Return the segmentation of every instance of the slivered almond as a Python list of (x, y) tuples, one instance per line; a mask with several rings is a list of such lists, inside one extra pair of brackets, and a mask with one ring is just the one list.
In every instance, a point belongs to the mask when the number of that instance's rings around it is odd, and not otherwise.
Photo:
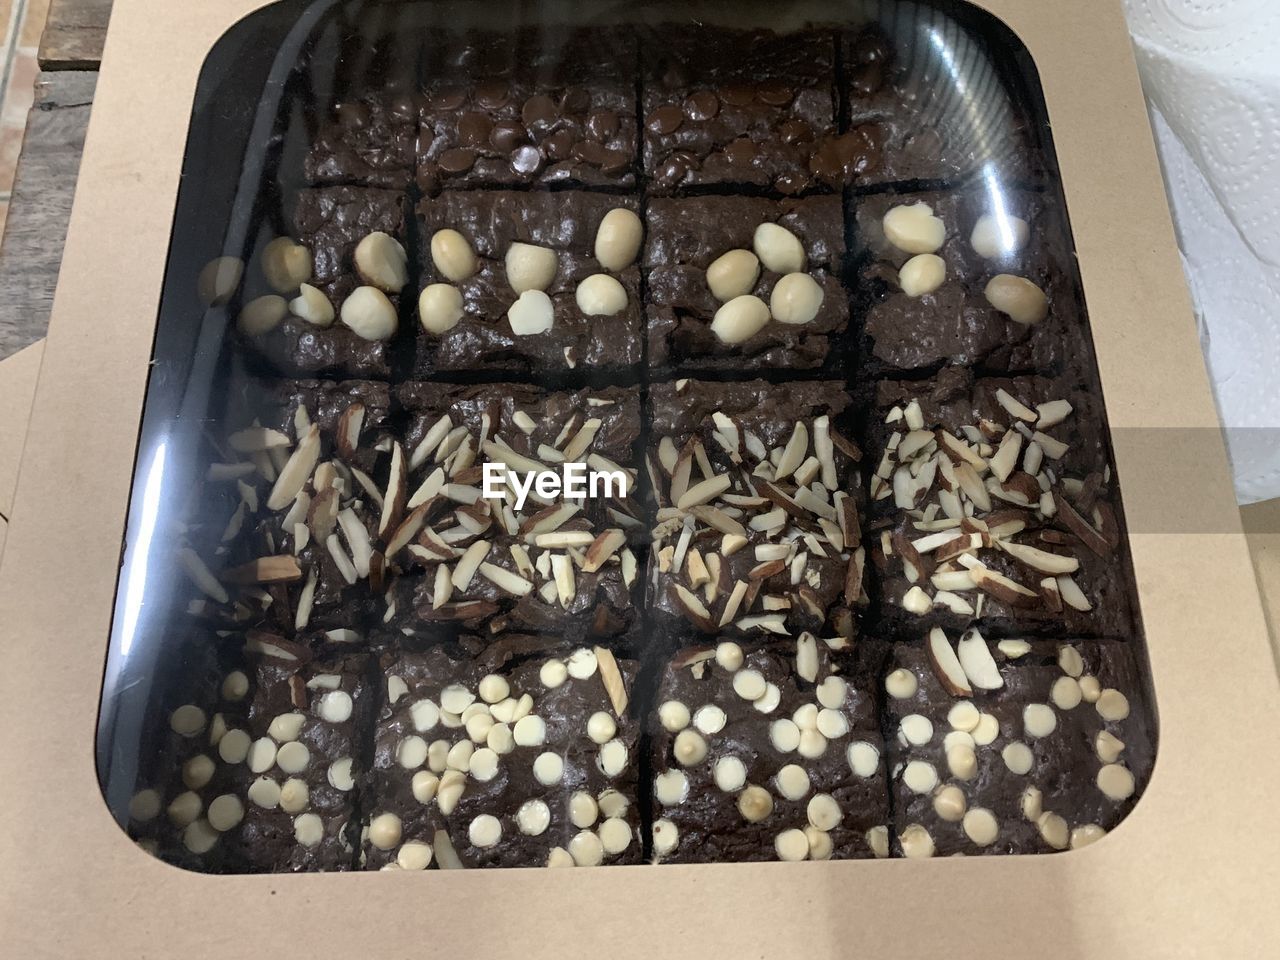
[(685, 554), (692, 540), (693, 528), (693, 523), (686, 522), (683, 526), (672, 555), (672, 565), (673, 569), (678, 571), (683, 565)]
[(339, 453), (343, 458), (348, 460), (352, 459), (358, 449), (360, 434), (362, 430), (366, 412), (365, 404), (358, 402), (353, 402), (343, 412), (338, 421), (335, 432), (335, 445)]
[(833, 498), (836, 514), (836, 521), (839, 525), (842, 532), (844, 543), (848, 546), (861, 540), (861, 532), (856, 506), (848, 493), (842, 490), (834, 492)]
[(804, 631), (796, 640), (796, 671), (799, 676), (810, 683), (816, 682), (819, 665), (817, 641), (813, 634)]
[(1072, 577), (1065, 575), (1056, 577), (1056, 583), (1063, 603), (1075, 610), (1085, 612), (1092, 610), (1092, 604)]
[(1070, 531), (1076, 535), (1088, 548), (1100, 557), (1107, 557), (1112, 551), (1111, 545), (1075, 508), (1058, 489), (1053, 489), (1052, 494), (1057, 514)]
[(572, 530), (570, 531), (558, 531), (535, 535), (533, 542), (535, 546), (547, 549), (560, 549), (587, 546), (594, 542), (596, 536), (589, 531)]
[(1005, 434), (996, 453), (988, 461), (992, 474), (1001, 482), (1007, 480), (1017, 464), (1022, 445), (1022, 435), (1012, 430)]
[(342, 533), (351, 552), (352, 563), (360, 577), (368, 577), (370, 570), (370, 563), (373, 551), (373, 546), (367, 529), (351, 508), (345, 508), (339, 512), (337, 520), (339, 529)]
[(977, 628), (970, 628), (962, 636), (957, 645), (957, 657), (966, 676), (973, 688), (983, 690), (996, 690), (1004, 687), (1004, 680), (985, 640)]
[(443, 414), (428, 430), (422, 439), (414, 449), (410, 457), (410, 470), (415, 470), (424, 463), (435, 451), (448, 434), (453, 430), (453, 424), (448, 414)]
[(228, 445), (235, 451), (239, 453), (259, 453), (275, 448), (287, 448), (291, 445), (288, 436), (277, 430), (258, 426), (254, 426), (232, 433), (228, 438)]
[(400, 524), (388, 539), (385, 554), (387, 561), (392, 560), (398, 552), (416, 538), (425, 524), (428, 506), (424, 504), (411, 512)]
[(1002, 388), (996, 390), (996, 401), (1011, 415), (1023, 420), (1034, 423), (1037, 418), (1036, 412), (1020, 402)]
[(307, 522), (314, 539), (318, 542), (325, 541), (333, 531), (335, 526), (339, 510), (339, 495), (337, 490), (331, 486), (320, 491), (312, 500), (308, 514)]
[(454, 588), (465, 593), (481, 563), (485, 560), (491, 548), (491, 542), (484, 540), (478, 540), (467, 548), (459, 559), (452, 573), (452, 581)]
[(621, 529), (611, 528), (602, 532), (591, 544), (586, 552), (583, 565), (584, 572), (591, 573), (598, 571), (626, 542), (626, 534)]
[(732, 481), (730, 475), (724, 474), (711, 477), (689, 487), (685, 492), (676, 502), (678, 509), (687, 510), (694, 506), (707, 503), (730, 488)]
[(956, 653), (942, 629), (935, 627), (930, 630), (926, 649), (931, 667), (940, 683), (950, 695), (960, 697), (972, 697), (973, 689)]
[(1042, 449), (1045, 455), (1054, 460), (1058, 460), (1065, 456), (1069, 449), (1069, 445), (1038, 430), (1033, 433), (1032, 438)]
[(354, 565), (343, 549), (339, 540), (337, 532), (329, 534), (325, 541), (326, 547), (340, 573), (348, 584), (354, 584), (359, 579), (359, 575)]
[(784, 543), (775, 544), (771, 543), (757, 544), (754, 550), (755, 559), (759, 562), (764, 562), (776, 560), (784, 560), (790, 555), (792, 548), (790, 544)]
[(315, 468), (319, 457), (321, 445), (318, 426), (312, 425), (292, 453), (279, 473), (267, 501), (267, 508), (274, 511), (282, 510), (291, 503), (303, 489)]
[(723, 511), (708, 504), (701, 504), (690, 508), (688, 512), (712, 529), (725, 534), (733, 534), (745, 537), (746, 530), (741, 523)]
[(314, 604), (314, 596), (318, 577), (316, 568), (312, 566), (306, 582), (300, 592), (294, 620), (295, 630), (303, 630), (308, 625)]
[(447, 603), (452, 593), (453, 585), (451, 572), (448, 566), (442, 563), (436, 568), (432, 601), (433, 609), (440, 609)]
[(748, 580), (757, 580), (766, 579), (783, 572), (786, 568), (785, 560), (779, 559), (756, 564), (748, 573)]
[(944, 607), (961, 616), (973, 616), (975, 612), (973, 606), (966, 600), (958, 594), (944, 590), (936, 590), (933, 599), (933, 605)]
[(992, 504), (989, 492), (969, 463), (962, 462), (954, 465), (954, 470), (957, 482), (961, 489), (974, 505), (978, 509), (985, 512), (991, 509)]
[(549, 507), (526, 519), (520, 526), (519, 534), (530, 542), (539, 534), (549, 533), (557, 530), (581, 510), (581, 504), (565, 503), (555, 506)]
[[(723, 627), (733, 620), (747, 592), (748, 586), (746, 582), (737, 579), (730, 594), (718, 623), (718, 627)], [(710, 630), (706, 632), (714, 632)]]
[(190, 548), (183, 547), (178, 551), (178, 561), (195, 586), (203, 593), (219, 603), (229, 603), (229, 596), (226, 590), (199, 556)]
[(567, 609), (576, 594), (576, 576), (572, 559), (567, 554), (552, 554), (551, 559), (553, 575), (557, 596), (563, 608)]
[(977, 469), (984, 469), (987, 465), (981, 456), (965, 441), (945, 430), (939, 429), (936, 434), (941, 448), (958, 466), (964, 462)]
[(1035, 420), (1036, 427), (1041, 430), (1050, 428), (1061, 423), (1067, 419), (1073, 411), (1072, 405), (1066, 399), (1059, 399), (1036, 405), (1038, 416)]
[(957, 537), (954, 529), (945, 529), (938, 532), (929, 534), (911, 541), (911, 546), (920, 554), (929, 553), (941, 547)]
[(382, 492), (370, 476), (359, 468), (351, 467), (349, 472), (380, 511), (383, 505), (383, 499)]
[(780, 480), (790, 476), (803, 462), (806, 456), (808, 448), (808, 429), (802, 421), (797, 421), (789, 439), (776, 466), (775, 477)]
[(814, 422), (813, 438), (814, 450), (822, 469), (822, 482), (829, 490), (833, 490), (840, 484), (834, 458), (834, 445), (831, 434), (829, 416), (824, 415), (817, 418)]
[(487, 562), (481, 562), (477, 570), (480, 574), (501, 589), (515, 596), (524, 596), (531, 592), (534, 586), (532, 582), (498, 565)]
[(838, 524), (824, 518), (819, 518), (819, 526), (824, 535), (831, 544), (836, 552), (842, 552), (845, 547), (845, 540), (843, 531)]
[(1079, 567), (1079, 562), (1076, 558), (1044, 551), (1029, 545), (1000, 541), (998, 546), (1016, 560), (1039, 572), (1056, 575), (1074, 573)]
[(585, 421), (573, 438), (563, 449), (565, 461), (577, 461), (590, 447), (602, 423), (600, 419), (593, 418)]
[(627, 709), (629, 698), (625, 682), (613, 653), (605, 647), (595, 646), (594, 650), (601, 679), (616, 717), (622, 719)]
[(743, 547), (747, 545), (748, 541), (745, 535), (731, 534), (726, 534), (721, 541), (721, 553), (726, 558), (731, 556)]
[(658, 451), (659, 462), (669, 477), (673, 472), (680, 454), (675, 445), (673, 439), (669, 436), (663, 436), (659, 442)]
[(939, 591), (964, 591), (976, 589), (977, 585), (973, 580), (968, 570), (936, 572), (931, 577), (931, 584)]
[(223, 579), (229, 582), (240, 584), (294, 582), (302, 578), (302, 571), (295, 557), (287, 554), (262, 557), (223, 572)]
[(406, 505), (407, 493), (407, 467), (400, 442), (393, 443), (388, 484), (383, 503), (378, 529), (379, 536), (385, 536), (388, 531), (394, 529), (402, 517)]
[(737, 620), (734, 626), (743, 631), (755, 629), (761, 629), (771, 633), (786, 636), (790, 634), (785, 625), (785, 614), (779, 613), (769, 613), (760, 615), (745, 617)]
[(494, 441), (486, 441), (481, 448), (490, 462), (505, 464), (510, 469), (520, 473), (537, 472), (545, 472), (549, 469), (541, 462), (520, 454), (505, 445), (500, 445)]
[[(767, 479), (758, 484), (767, 499), (785, 510), (792, 516), (798, 519), (807, 519), (808, 513), (792, 497), (779, 487)], [(751, 504), (737, 503), (735, 499), (725, 496), (724, 502), (737, 506), (743, 506), (749, 508), (763, 504), (749, 503)], [(751, 498), (754, 500), (763, 498)]]
[(835, 521), (836, 517), (836, 512), (834, 508), (817, 494), (810, 487), (802, 487), (796, 490), (794, 500), (798, 505), (816, 516)]
[(857, 604), (862, 597), (865, 563), (865, 548), (859, 546), (850, 556), (846, 570), (846, 576), (844, 588), (844, 596), (845, 602), (851, 605)]
[(1049, 576), (1039, 581), (1038, 588), (1040, 596), (1048, 610), (1056, 613), (1062, 611), (1063, 607), (1062, 596), (1055, 577)]
[(1028, 606), (1038, 599), (1038, 594), (1007, 577), (983, 566), (970, 568), (970, 574), (977, 588), (1010, 606)]
[(638, 562), (633, 552), (629, 549), (624, 549), (621, 554), (621, 569), (625, 585), (629, 588), (633, 586), (636, 580), (638, 572)]
[(688, 490), (691, 476), (693, 459), (693, 450), (691, 444), (687, 444), (680, 453), (671, 474), (671, 482), (669, 490), (669, 499), (674, 504), (678, 504)]
[(782, 526), (786, 523), (788, 514), (785, 510), (778, 508), (769, 512), (758, 514), (749, 521), (749, 528), (756, 531), (769, 531)]

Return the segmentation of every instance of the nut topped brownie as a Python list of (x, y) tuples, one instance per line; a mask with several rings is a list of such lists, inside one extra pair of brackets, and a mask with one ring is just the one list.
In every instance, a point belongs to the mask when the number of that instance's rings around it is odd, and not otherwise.
[(501, 866), (587, 866), (641, 862), (637, 792), (639, 726), (627, 711), (637, 664), (616, 658), (604, 648), (541, 648), (527, 638), (506, 636), (471, 657), (437, 647), (422, 653), (403, 651), (382, 661), (386, 700), (377, 724), (375, 757), (362, 851), (365, 869), (411, 869)]
[(320, 185), (346, 185), (404, 190), (412, 180), (415, 169), (419, 106), (418, 98), (407, 91), (384, 91), (355, 97), (338, 104), (322, 122), (304, 162), (304, 176), (309, 183)]
[(1007, 190), (992, 192), (980, 186), (965, 189), (863, 197), (854, 200), (856, 254), (862, 258), (861, 279), (870, 301), (864, 322), (874, 371), (917, 370), (952, 363), (998, 372), (1078, 372), (1088, 351), (1083, 315), (1074, 287), (1074, 259), (1062, 223), (1047, 195)]
[(634, 81), (637, 59), (637, 43), (629, 32), (600, 28), (524, 31), (513, 34), (477, 33), (428, 43), (424, 55), (424, 87), (417, 147), (417, 181), (424, 194), (435, 194), (443, 188), (513, 186), (521, 184), (632, 187), (636, 179), (636, 127)]
[[(396, 395), (411, 419), (405, 435), (406, 512), (416, 531), (388, 561), (405, 569), (389, 618), (416, 630), (425, 622), (485, 622), (490, 632), (503, 628), (600, 636), (619, 634), (635, 620), (632, 589), (638, 579), (639, 560), (632, 547), (644, 530), (634, 467), (640, 424), (639, 391), (628, 387), (550, 393), (519, 384), (467, 386), (414, 383), (402, 386)], [(556, 485), (536, 477), (559, 471)], [(575, 463), (576, 478), (564, 472)], [(485, 494), (487, 481), (496, 497)]]
[(750, 188), (791, 195), (817, 189), (838, 191), (845, 180), (845, 167), (837, 157), (833, 35), (817, 29), (785, 35), (763, 30), (709, 30), (670, 26), (659, 30), (645, 46), (642, 86), (643, 162), (652, 192), (658, 194), (708, 187)]
[(310, 660), (304, 647), (271, 635), (251, 632), (246, 637), (247, 665), (226, 672), (204, 703), (186, 703), (169, 714), (174, 765), (171, 776), (137, 792), (130, 805), (131, 834), (145, 841), (157, 856), (184, 866), (214, 872), (283, 872), (352, 869), (355, 850), (352, 841), (357, 832), (355, 786), (364, 774), (365, 759), (357, 733), (366, 704), (363, 656)]
[(860, 452), (840, 433), (848, 399), (839, 385), (820, 381), (774, 385), (761, 381), (718, 383), (683, 380), (650, 387), (651, 429), (647, 465), (657, 505), (649, 566), (649, 605), (660, 623), (678, 631), (762, 637), (832, 629), (852, 635), (852, 610), (862, 601), (864, 557), (859, 517), (863, 496), (856, 465)]
[(832, 196), (775, 201), (762, 198), (716, 196), (653, 200), (648, 204), (644, 266), (648, 292), (646, 311), (649, 366), (656, 369), (753, 371), (773, 368), (801, 370), (821, 367), (839, 346), (849, 318), (849, 299), (839, 279), (846, 251), (840, 201)]
[(1133, 631), (1127, 567), (1101, 409), (1091, 396), (1065, 382), (1040, 377), (974, 378), (966, 371), (950, 367), (928, 381), (880, 382), (870, 435), (869, 463), (874, 463), (869, 526), (872, 562), (879, 573), (880, 615), (889, 624), (937, 623), (959, 627), (977, 619), (1017, 629), (1039, 628), (1121, 638)]
[(922, 644), (895, 645), (885, 685), (896, 832), (895, 851), (908, 857), (1050, 852), (1083, 846), (1102, 837), (1130, 811), (1150, 776), (1154, 753), (1153, 726), (1130, 645), (1115, 642), (987, 640), (974, 628), (955, 640), (936, 627)]
[(293, 216), (295, 238), (279, 237), (264, 246), (259, 264), (261, 274), (274, 292), (248, 300), (242, 307), (236, 324), (248, 348), (264, 357), (275, 371), (286, 376), (322, 376), (387, 379), (392, 371), (388, 345), (397, 333), (399, 293), (408, 281), (407, 255), (402, 243), (405, 233), (405, 197), (397, 191), (345, 186), (302, 190), (297, 195)]
[(743, 647), (733, 641), (682, 650), (663, 668), (652, 726), (652, 843), (656, 862), (708, 862), (886, 857), (889, 852), (889, 805), (879, 721), (876, 654), (871, 648), (838, 653), (809, 633), (793, 641)]
[(423, 286), (419, 299), (417, 373), (422, 378), (434, 371), (512, 371), (526, 374), (636, 372), (642, 356), (640, 276), (636, 264), (643, 232), (636, 198), (576, 192), (533, 193), (449, 191), (421, 202), (418, 208)]

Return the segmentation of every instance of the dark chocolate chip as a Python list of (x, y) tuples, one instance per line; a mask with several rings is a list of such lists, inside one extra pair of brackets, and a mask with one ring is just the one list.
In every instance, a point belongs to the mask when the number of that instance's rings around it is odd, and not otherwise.
[(757, 158), (759, 151), (757, 145), (745, 136), (735, 140), (726, 147), (724, 151), (725, 156), (730, 164), (741, 166), (748, 166)]
[(550, 125), (559, 115), (556, 105), (552, 98), (544, 94), (536, 94), (525, 101), (521, 111), (522, 121), (529, 127)]
[(617, 174), (626, 170), (630, 162), (630, 157), (627, 151), (618, 149), (606, 149), (599, 165), (603, 172), (609, 174)]
[(474, 164), (476, 157), (474, 150), (459, 148), (453, 148), (442, 153), (438, 160), (438, 167), (447, 173), (454, 174), (463, 173), (471, 169)]
[(523, 176), (534, 176), (541, 170), (543, 163), (543, 155), (537, 147), (530, 145), (526, 145), (516, 149), (511, 156), (511, 167), (517, 173)]
[(424, 124), (419, 126), (417, 142), (417, 154), (420, 156), (426, 156), (429, 152), (434, 142), (435, 137), (433, 129), (429, 126)]
[(589, 115), (586, 122), (586, 133), (597, 141), (607, 141), (617, 133), (620, 123), (617, 114), (609, 110), (596, 110)]
[(701, 90), (693, 93), (685, 100), (684, 107), (685, 115), (691, 120), (699, 122), (709, 120), (715, 117), (719, 111), (720, 105), (719, 98), (711, 90)]
[(527, 132), (523, 126), (512, 121), (500, 121), (493, 126), (489, 137), (490, 143), (495, 149), (508, 154), (529, 140)]
[(471, 148), (478, 147), (488, 143), (493, 123), (487, 114), (478, 112), (467, 112), (460, 116), (458, 122), (458, 136), (460, 146)]
[(432, 95), (428, 101), (430, 108), (436, 111), (445, 112), (458, 109), (466, 102), (467, 96), (465, 90), (458, 88), (445, 88)]
[(860, 97), (872, 96), (884, 86), (885, 65), (877, 62), (856, 66), (852, 71), (850, 84), (853, 94)]
[(572, 156), (581, 162), (594, 166), (601, 166), (605, 158), (606, 150), (601, 144), (590, 140), (585, 140), (574, 143), (572, 150)]
[(777, 80), (767, 80), (757, 85), (756, 96), (760, 101), (772, 106), (785, 106), (791, 102), (794, 96), (794, 92), (791, 87)]
[(683, 121), (683, 117), (680, 107), (672, 104), (668, 104), (658, 108), (649, 114), (646, 122), (649, 129), (657, 135), (668, 135), (678, 131)]
[(692, 170), (699, 166), (697, 159), (685, 151), (676, 151), (667, 158), (658, 170), (656, 175), (659, 182), (665, 185), (674, 185), (678, 183)]
[(734, 106), (748, 106), (754, 101), (756, 91), (754, 86), (742, 84), (736, 84), (722, 88), (719, 92), (719, 97), (724, 103)]
[(813, 131), (810, 125), (805, 121), (796, 119), (789, 119), (779, 127), (779, 134), (783, 142), (789, 144), (796, 144), (810, 142), (814, 139)]
[(543, 149), (548, 157), (553, 160), (563, 160), (569, 157), (575, 142), (575, 138), (572, 131), (567, 129), (562, 129), (556, 131), (542, 143)]
[(396, 120), (407, 121), (415, 119), (419, 111), (419, 106), (417, 98), (414, 94), (407, 92), (401, 92), (391, 99), (388, 109), (389, 115)]
[(781, 193), (789, 196), (794, 195), (805, 189), (810, 179), (795, 171), (788, 171), (779, 175), (775, 180), (774, 187)]
[(580, 114), (589, 110), (591, 103), (591, 96), (587, 89), (579, 87), (571, 87), (564, 92), (561, 102), (561, 114)]
[(500, 81), (491, 81), (477, 85), (475, 89), (475, 99), (478, 104), (487, 109), (495, 109), (502, 106), (509, 100), (509, 89), (507, 83)]

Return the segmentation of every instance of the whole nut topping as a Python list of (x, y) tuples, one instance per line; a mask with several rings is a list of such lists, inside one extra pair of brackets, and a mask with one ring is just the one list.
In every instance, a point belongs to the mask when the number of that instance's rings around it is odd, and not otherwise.
[(443, 334), (458, 324), (464, 315), (464, 306), (461, 292), (451, 284), (437, 283), (426, 286), (419, 295), (419, 320), (425, 330), (434, 334)]
[(806, 255), (800, 240), (789, 230), (775, 223), (766, 222), (759, 225), (753, 234), (753, 250), (766, 269), (781, 274), (800, 272), (805, 269)]
[(313, 268), (312, 253), (304, 246), (287, 237), (278, 237), (267, 244), (261, 256), (261, 267), (265, 278), (271, 287), (278, 293), (287, 294), (298, 290), (300, 284), (311, 279)]
[(456, 282), (460, 282), (471, 277), (477, 269), (477, 258), (470, 244), (462, 234), (452, 229), (441, 229), (433, 235), (430, 242), (431, 257), (436, 268), (446, 279)]
[(215, 258), (207, 263), (201, 271), (197, 281), (197, 293), (202, 302), (209, 306), (216, 306), (224, 304), (232, 297), (239, 285), (243, 275), (244, 263), (239, 257), (224, 256)]
[(408, 282), (407, 255), (402, 245), (387, 233), (379, 231), (369, 234), (360, 241), (354, 252), (354, 262), (358, 274), (366, 283), (388, 293), (399, 293)]
[(554, 308), (551, 300), (543, 291), (529, 290), (521, 294), (519, 298), (508, 310), (508, 317), (513, 333), (519, 336), (539, 334), (551, 329), (554, 322)]
[(605, 270), (620, 271), (630, 266), (635, 260), (639, 252), (643, 236), (643, 227), (639, 216), (633, 211), (623, 208), (614, 208), (603, 217), (597, 231), (594, 248), (595, 258)]
[(307, 322), (319, 327), (328, 327), (334, 322), (336, 314), (332, 304), (319, 289), (307, 283), (302, 283), (299, 288), (299, 296), (289, 302), (289, 312)]
[(517, 295), (529, 290), (545, 290), (554, 279), (558, 265), (558, 259), (555, 250), (526, 243), (517, 242), (512, 244), (506, 255), (505, 266), (508, 283)]
[(759, 278), (760, 262), (756, 254), (744, 249), (734, 249), (723, 254), (711, 263), (706, 270), (706, 282), (714, 297), (723, 303), (739, 296), (750, 293)]
[(1048, 303), (1044, 292), (1035, 284), (1027, 279), (1006, 274), (1001, 274), (992, 278), (987, 284), (984, 292), (987, 300), (995, 309), (1007, 315), (1015, 322), (1025, 325), (1032, 325), (1045, 319), (1048, 313)]
[(355, 289), (342, 304), (340, 315), (343, 323), (364, 339), (372, 341), (388, 340), (397, 330), (398, 318), (395, 309), (384, 292), (374, 287), (362, 286)]
[(886, 240), (904, 252), (914, 254), (933, 253), (944, 244), (946, 234), (945, 225), (941, 219), (933, 215), (932, 207), (922, 201), (914, 204), (893, 207), (884, 216), (882, 226)]
[(575, 292), (575, 300), (581, 312), (588, 316), (610, 316), (618, 314), (626, 308), (628, 300), (626, 290), (617, 279), (607, 274), (594, 274), (579, 282)]
[(819, 284), (808, 274), (796, 272), (788, 274), (781, 278), (775, 286), (770, 298), (770, 310), (774, 318), (781, 322), (796, 325), (809, 323), (817, 316), (824, 299), (824, 292)]
[(978, 255), (986, 259), (998, 259), (1011, 256), (1023, 248), (1028, 242), (1030, 233), (1029, 226), (1025, 220), (1013, 216), (984, 214), (977, 220), (970, 237), (970, 245)]
[(910, 297), (917, 297), (936, 291), (946, 279), (946, 266), (941, 257), (931, 253), (915, 255), (905, 263), (899, 272), (899, 281), (902, 291)]
[(769, 308), (761, 299), (753, 295), (741, 295), (722, 305), (717, 311), (711, 324), (711, 330), (721, 342), (731, 344), (741, 343), (748, 340), (766, 326), (770, 318)]
[(241, 332), (251, 336), (262, 335), (275, 328), (288, 314), (288, 305), (282, 296), (272, 294), (259, 297), (244, 305), (237, 319), (237, 325)]

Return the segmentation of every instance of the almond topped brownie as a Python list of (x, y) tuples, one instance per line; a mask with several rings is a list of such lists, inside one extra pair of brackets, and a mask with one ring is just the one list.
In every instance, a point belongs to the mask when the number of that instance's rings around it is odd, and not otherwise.
[(659, 623), (677, 632), (763, 637), (829, 629), (853, 635), (853, 609), (862, 601), (864, 557), (859, 516), (864, 496), (856, 466), (860, 454), (841, 432), (849, 399), (839, 385), (823, 381), (775, 385), (760, 381), (725, 383), (684, 380), (650, 387), (650, 446), (647, 463), (657, 507), (649, 567), (649, 606)]
[(981, 183), (962, 189), (860, 197), (854, 200), (855, 254), (861, 261), (861, 285), (869, 304), (864, 321), (872, 372), (929, 369), (945, 363), (977, 367), (989, 372), (1012, 371), (1066, 372), (1081, 369), (1081, 358), (1088, 355), (1083, 315), (1075, 289), (1073, 259), (1059, 214), (1045, 194), (989, 188)]
[(378, 722), (362, 857), (365, 869), (412, 869), (502, 866), (591, 866), (642, 861), (637, 797), (639, 725), (627, 711), (637, 666), (598, 647), (549, 647), (527, 638), (506, 636), (473, 653), (435, 648), (422, 653), (406, 651), (383, 658), (382, 675), (386, 697)]
[(504, 191), (448, 192), (422, 201), (418, 208), (422, 286), (418, 304), (417, 376), (424, 378), (436, 371), (497, 371), (544, 375), (579, 371), (593, 376), (605, 371), (636, 375), (642, 355), (640, 277), (637, 265), (642, 230), (636, 198), (578, 192), (518, 193)]
[(1031, 628), (1110, 637), (1130, 636), (1133, 616), (1118, 506), (1099, 406), (1092, 396), (1064, 382), (1040, 377), (974, 378), (966, 371), (950, 367), (929, 381), (880, 382), (870, 435), (869, 465), (875, 464), (870, 493), (869, 547), (878, 578), (881, 620), (890, 625), (941, 624), (960, 627), (975, 619), (1022, 631)]
[(955, 639), (935, 627), (922, 642), (894, 645), (885, 682), (891, 775), (895, 800), (895, 852), (910, 857), (1050, 852), (1084, 846), (1109, 832), (1133, 806), (1150, 776), (1154, 755), (1154, 735), (1143, 686), (1129, 645), (1115, 642), (987, 640), (974, 628)]
[(822, 367), (834, 352), (839, 353), (849, 318), (849, 298), (839, 279), (846, 251), (840, 202), (835, 196), (774, 201), (759, 197), (713, 197), (650, 200), (646, 213), (647, 235), (643, 261), (648, 295), (646, 310), (649, 367), (672, 368), (682, 372), (784, 369), (803, 370)]
[(852, 652), (805, 634), (793, 641), (742, 646), (732, 641), (680, 650), (662, 669), (652, 730), (652, 843), (656, 862), (708, 862), (886, 857), (889, 852), (889, 804), (878, 716), (878, 647), (858, 645)]

